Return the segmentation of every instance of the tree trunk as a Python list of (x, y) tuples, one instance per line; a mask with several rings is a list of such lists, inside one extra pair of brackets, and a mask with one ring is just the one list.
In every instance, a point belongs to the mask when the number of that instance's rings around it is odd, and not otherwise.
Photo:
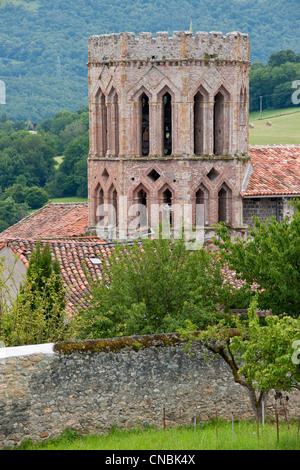
[(268, 392), (263, 392), (256, 390), (250, 385), (247, 386), (248, 389), (251, 405), (254, 412), (255, 418), (255, 420), (261, 422), (262, 418), (262, 402), (264, 402), (265, 403), (267, 398)]

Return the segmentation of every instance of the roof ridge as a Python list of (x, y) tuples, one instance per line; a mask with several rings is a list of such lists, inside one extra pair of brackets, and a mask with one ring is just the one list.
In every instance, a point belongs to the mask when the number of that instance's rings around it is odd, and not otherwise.
[(268, 147), (277, 148), (296, 148), (300, 147), (300, 143), (298, 144), (267, 144), (261, 145), (257, 144), (253, 145), (249, 145), (249, 148), (270, 148)]
[(51, 204), (52, 203), (47, 203), (49, 204), (46, 204), (40, 208), (33, 212), (32, 212), (14, 224), (8, 227), (0, 233), (0, 239), (2, 234), (2, 233), (9, 229), (9, 230), (14, 227), (18, 226), (22, 221), (22, 223), (26, 220), (30, 218), (35, 215), (47, 206)]
[(49, 203), (42, 207), (45, 207), (47, 205), (51, 205), (49, 204), (56, 205), (87, 205), (88, 203), (88, 201), (80, 201), (60, 202), (56, 202), (50, 201)]

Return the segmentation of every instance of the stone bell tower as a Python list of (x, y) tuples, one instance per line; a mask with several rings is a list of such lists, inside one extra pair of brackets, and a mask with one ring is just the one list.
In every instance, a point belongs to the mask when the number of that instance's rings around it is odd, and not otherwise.
[[(158, 32), (154, 38), (151, 33), (140, 33), (137, 37), (132, 33), (126, 33), (92, 36), (89, 41), (88, 70), (89, 74), (90, 150), (88, 161), (89, 207), (89, 226), (92, 230), (104, 217), (99, 207), (107, 203), (115, 208), (115, 224), (129, 223), (135, 216), (134, 204), (142, 204), (145, 208), (140, 226), (153, 227), (157, 222), (157, 216), (151, 207), (169, 206), (173, 224), (176, 213), (183, 205), (190, 205), (193, 226), (197, 224), (197, 207), (203, 207), (203, 227), (208, 234), (219, 220), (235, 228), (242, 226), (242, 199), (240, 194), (248, 162), (248, 106), (250, 51), (248, 35), (237, 32), (228, 33), (225, 37), (221, 32), (202, 33), (174, 32), (171, 38), (167, 32)], [(121, 206), (125, 199), (126, 205), (125, 214)]]

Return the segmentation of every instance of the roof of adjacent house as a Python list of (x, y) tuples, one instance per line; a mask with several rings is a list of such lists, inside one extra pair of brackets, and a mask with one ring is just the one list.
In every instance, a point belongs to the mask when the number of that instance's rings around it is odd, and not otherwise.
[[(109, 263), (109, 257), (115, 245), (115, 243), (102, 240), (96, 237), (74, 237), (76, 238), (52, 239), (40, 240), (42, 250), (48, 242), (53, 259), (56, 258), (60, 264), (61, 274), (66, 292), (66, 312), (69, 316), (77, 313), (79, 308), (87, 308), (89, 304), (89, 298), (91, 295), (91, 282), (102, 281), (102, 263)], [(38, 242), (37, 240), (8, 239), (0, 243), (0, 250), (4, 247), (9, 247), (28, 269), (31, 254)], [(224, 282), (226, 281), (236, 288), (240, 288), (244, 284), (243, 280), (239, 279), (235, 272), (227, 268), (223, 267), (221, 271), (224, 277)], [(254, 283), (253, 287), (254, 291), (258, 287)], [(127, 246), (133, 243), (128, 241)]]
[(251, 161), (241, 193), (242, 197), (267, 196), (281, 196), (285, 195), (292, 196), (300, 196), (300, 145), (274, 145), (264, 146), (250, 146), (249, 150)]
[[(84, 307), (88, 304), (86, 296), (90, 295), (90, 282), (102, 278), (100, 260), (106, 261), (114, 245), (96, 237), (75, 237), (77, 238), (53, 239), (45, 239), (41, 240), (41, 245), (42, 249), (48, 242), (53, 259), (56, 258), (60, 263), (61, 273), (66, 291), (67, 304), (66, 309), (68, 313), (76, 312), (79, 306)], [(27, 239), (9, 239), (4, 241), (0, 246), (0, 250), (5, 246), (10, 248), (15, 255), (28, 267), (31, 252), (36, 248), (37, 240)]]
[(53, 238), (74, 237), (82, 236), (86, 231), (88, 224), (88, 203), (52, 203), (52, 202), (27, 216), (17, 223), (3, 231), (0, 235), (0, 239), (16, 238), (17, 237), (25, 239)]

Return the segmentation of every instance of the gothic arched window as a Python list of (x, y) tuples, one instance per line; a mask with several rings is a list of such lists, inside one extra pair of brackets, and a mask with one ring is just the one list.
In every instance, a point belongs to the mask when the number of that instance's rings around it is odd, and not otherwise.
[(95, 120), (95, 141), (94, 146), (95, 146), (94, 150), (96, 154), (100, 154), (101, 156), (105, 156), (107, 151), (107, 113), (105, 101), (105, 96), (100, 87), (95, 97), (95, 115), (96, 113)]
[(231, 224), (232, 214), (232, 192), (230, 188), (228, 187), (226, 183), (223, 183), (218, 193), (218, 222), (223, 222), (227, 224)]
[(172, 99), (170, 93), (166, 92), (163, 96), (163, 154), (166, 155), (171, 155), (172, 151)]
[(149, 100), (148, 96), (144, 93), (143, 93), (140, 98), (141, 104), (141, 152), (143, 156), (148, 156), (149, 154), (150, 145), (150, 141), (149, 112)]
[(214, 101), (214, 109), (213, 118), (214, 122), (213, 129), (214, 136), (213, 143), (213, 153), (216, 155), (221, 155), (227, 153), (229, 150), (229, 137), (230, 119), (228, 110), (229, 94), (222, 85), (222, 87), (219, 90), (215, 96)]

